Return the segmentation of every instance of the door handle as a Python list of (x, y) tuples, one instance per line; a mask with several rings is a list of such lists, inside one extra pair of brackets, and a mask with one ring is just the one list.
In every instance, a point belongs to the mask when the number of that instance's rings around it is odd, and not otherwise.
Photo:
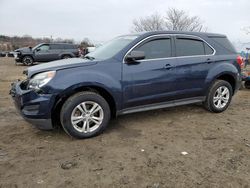
[(213, 62), (211, 58), (209, 58), (206, 60), (207, 61), (205, 62), (209, 64)]
[(169, 70), (173, 68), (172, 65), (168, 64), (167, 63), (164, 67), (164, 69)]

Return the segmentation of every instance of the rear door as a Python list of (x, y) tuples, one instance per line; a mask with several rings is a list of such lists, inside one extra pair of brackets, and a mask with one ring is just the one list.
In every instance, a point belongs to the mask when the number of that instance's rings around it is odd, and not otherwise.
[(76, 56), (78, 56), (78, 52), (79, 54), (77, 46), (72, 44), (65, 44), (64, 47), (64, 52), (63, 50), (64, 54), (72, 55), (71, 56), (73, 55)]
[(209, 44), (202, 39), (198, 37), (194, 36), (179, 35), (175, 37), (175, 42), (176, 70), (176, 99), (190, 98), (202, 96), (204, 95), (203, 90), (204, 92), (204, 85), (206, 77), (207, 77), (208, 71), (211, 67), (214, 61), (214, 55), (215, 51)]
[(62, 51), (63, 51), (63, 46), (65, 45), (61, 44), (50, 44), (49, 55), (48, 53), (48, 58), (50, 61), (59, 59), (61, 57), (59, 56)]
[(167, 35), (162, 36), (152, 37), (142, 42), (136, 46), (133, 50), (145, 52), (145, 59), (132, 64), (124, 62), (123, 67), (123, 83), (124, 93), (123, 91), (124, 108), (129, 108), (137, 106), (163, 102), (170, 101), (174, 99), (175, 82), (175, 71), (174, 67), (175, 59), (172, 58), (172, 38)]

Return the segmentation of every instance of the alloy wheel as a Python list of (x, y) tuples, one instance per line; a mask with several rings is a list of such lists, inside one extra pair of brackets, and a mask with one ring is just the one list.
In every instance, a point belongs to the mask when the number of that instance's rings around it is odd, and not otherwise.
[(71, 117), (71, 122), (73, 126), (78, 132), (85, 133), (89, 133), (94, 131), (99, 128), (102, 123), (104, 117), (104, 113), (102, 108), (98, 103), (91, 101), (85, 101), (87, 102), (83, 102), (75, 107), (72, 112)]
[(229, 89), (225, 86), (222, 86), (218, 88), (215, 93), (213, 98), (213, 102), (216, 108), (221, 109), (225, 107), (228, 103), (230, 98), (230, 93)]
[(24, 62), (25, 65), (31, 65), (33, 62), (31, 58), (29, 57), (25, 57), (23, 62)]

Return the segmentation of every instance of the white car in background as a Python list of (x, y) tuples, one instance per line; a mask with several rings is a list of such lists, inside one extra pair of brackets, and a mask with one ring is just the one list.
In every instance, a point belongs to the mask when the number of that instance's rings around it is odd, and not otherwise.
[(89, 53), (95, 51), (96, 47), (87, 47), (88, 54)]

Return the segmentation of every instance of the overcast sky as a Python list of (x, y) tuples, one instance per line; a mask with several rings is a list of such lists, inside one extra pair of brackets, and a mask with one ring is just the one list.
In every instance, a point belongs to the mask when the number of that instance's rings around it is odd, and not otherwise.
[(130, 32), (133, 19), (146, 16), (156, 12), (164, 15), (168, 8), (172, 7), (184, 10), (193, 16), (199, 16), (207, 27), (209, 32), (223, 33), (228, 35), (231, 40), (235, 42), (250, 42), (250, 35), (246, 35), (242, 30), (243, 27), (250, 26), (250, 0), (0, 0), (0, 34), (11, 35), (17, 35), (21, 36), (25, 34), (31, 35), (35, 37), (48, 37), (52, 35), (53, 37), (72, 38), (79, 41), (87, 37), (93, 41), (106, 41), (118, 35), (125, 34)]

